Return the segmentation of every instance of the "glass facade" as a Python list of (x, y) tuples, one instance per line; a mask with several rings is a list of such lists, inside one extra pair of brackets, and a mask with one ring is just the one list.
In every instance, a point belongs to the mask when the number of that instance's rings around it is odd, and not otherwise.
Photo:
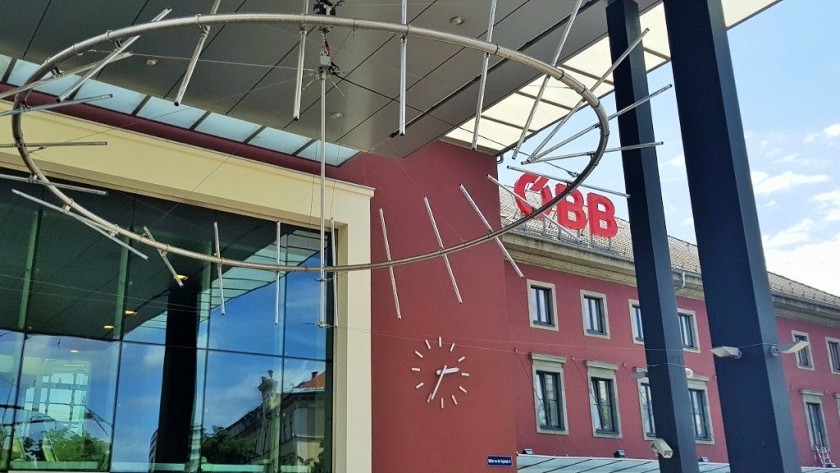
[[(0, 193), (11, 197), (0, 201), (0, 293), (6, 302), (0, 308), (0, 437), (0, 470), (65, 470), (143, 472), (156, 471), (331, 472), (332, 376), (332, 333), (319, 326), (319, 286), (314, 273), (276, 273), (225, 267), (221, 285), (214, 266), (169, 254), (168, 258), (184, 282), (180, 288), (154, 250), (136, 247), (150, 258), (145, 261), (71, 218), (11, 196), (11, 186), (49, 201), (53, 200), (44, 188), (0, 182)], [(219, 222), (222, 256), (252, 261), (317, 266), (321, 254), (318, 231), (274, 222), (113, 191), (106, 197), (74, 194), (74, 199), (118, 225), (140, 231), (146, 226), (156, 239), (208, 254), (213, 252), (213, 222)], [(328, 294), (326, 322), (332, 321), (332, 299)]]

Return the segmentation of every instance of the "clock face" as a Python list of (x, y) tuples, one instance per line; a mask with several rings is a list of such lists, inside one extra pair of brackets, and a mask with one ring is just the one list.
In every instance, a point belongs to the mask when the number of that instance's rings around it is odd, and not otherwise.
[(424, 340), (424, 345), (419, 349), (414, 351), (416, 364), (410, 369), (417, 374), (416, 379), (415, 389), (423, 394), (427, 403), (444, 409), (446, 405), (457, 406), (460, 399), (468, 392), (465, 385), (471, 375), (463, 369), (467, 357), (457, 353), (455, 342), (445, 343), (440, 336), (436, 340)]

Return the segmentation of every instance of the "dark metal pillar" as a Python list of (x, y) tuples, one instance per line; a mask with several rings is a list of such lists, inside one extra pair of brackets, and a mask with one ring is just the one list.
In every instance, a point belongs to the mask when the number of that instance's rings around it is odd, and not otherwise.
[(742, 348), (742, 359), (718, 358), (715, 363), (731, 471), (799, 472), (798, 458), (781, 358), (768, 356), (768, 345), (777, 343), (777, 331), (768, 282), (727, 36), (720, 0), (664, 0), (665, 11), (687, 172), (712, 342), (714, 346), (728, 345)]
[(166, 330), (166, 345), (163, 366), (163, 374), (157, 437), (154, 462), (159, 463), (185, 464), (190, 461), (197, 372), (197, 351), (198, 321), (197, 312), (199, 292), (198, 286), (187, 282), (183, 287), (172, 285), (167, 305)]
[[(637, 283), (643, 322), (643, 330), (657, 437), (666, 441), (674, 451), (673, 458), (659, 457), (660, 471), (664, 473), (690, 473), (699, 471), (677, 310), (660, 181), (655, 147), (622, 152), (622, 158), (631, 230)], [(612, 0), (606, 8), (609, 39), (613, 62), (640, 36), (639, 7), (635, 0)], [(649, 95), (642, 47), (636, 47), (614, 72), (616, 108), (621, 109)], [(655, 141), (650, 105), (646, 103), (620, 117), (618, 122), (621, 146), (627, 146)]]

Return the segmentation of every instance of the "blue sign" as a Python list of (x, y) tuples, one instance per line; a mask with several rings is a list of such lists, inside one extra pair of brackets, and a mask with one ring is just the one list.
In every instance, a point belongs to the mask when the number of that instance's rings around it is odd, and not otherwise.
[(503, 467), (508, 466), (513, 466), (513, 460), (511, 456), (505, 456), (491, 455), (487, 457), (487, 462), (488, 466), (499, 466)]

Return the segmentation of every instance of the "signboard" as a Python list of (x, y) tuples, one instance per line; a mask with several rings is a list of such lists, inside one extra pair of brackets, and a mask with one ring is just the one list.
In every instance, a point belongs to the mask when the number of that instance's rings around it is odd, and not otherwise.
[[(542, 215), (534, 218), (541, 219), (556, 212), (556, 221), (564, 227), (573, 230), (582, 230), (588, 226), (591, 234), (607, 238), (616, 236), (618, 228), (615, 218), (615, 206), (611, 200), (605, 196), (592, 192), (588, 193), (585, 197), (579, 190), (573, 189), (565, 199), (559, 201), (554, 208), (548, 210)], [(526, 191), (537, 192), (540, 196), (542, 206), (566, 189), (566, 185), (561, 183), (556, 184), (553, 192), (548, 184), (549, 180), (545, 177), (524, 173), (519, 177), (514, 185), (514, 194), (526, 200)], [(526, 215), (532, 213), (534, 209), (521, 200), (517, 199), (517, 206)]]
[(504, 467), (509, 466), (513, 466), (513, 461), (512, 456), (489, 455), (487, 458), (487, 462), (488, 466), (499, 466)]

